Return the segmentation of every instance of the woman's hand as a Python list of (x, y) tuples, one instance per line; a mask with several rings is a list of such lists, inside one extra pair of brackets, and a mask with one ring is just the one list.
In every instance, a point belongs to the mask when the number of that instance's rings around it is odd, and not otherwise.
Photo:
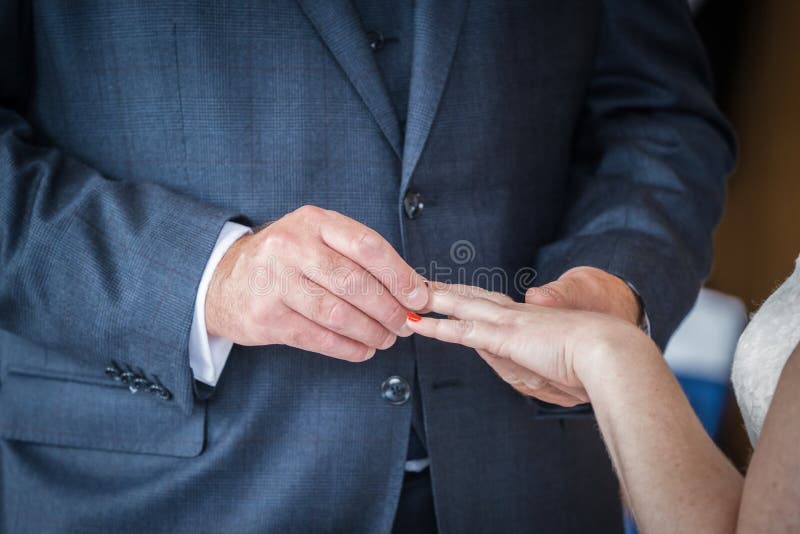
[[(622, 486), (622, 491), (641, 530), (648, 532), (734, 532), (742, 493), (742, 477), (713, 443), (691, 408), (679, 384), (653, 342), (629, 321), (606, 313), (515, 303), (506, 297), (476, 288), (432, 283), (427, 309), (450, 316), (447, 320), (409, 315), (408, 326), (419, 334), (476, 348), (484, 359), (510, 384), (528, 383), (536, 397), (551, 403), (550, 396), (559, 391), (593, 402), (595, 417)], [(752, 522), (764, 519), (775, 526), (775, 494), (789, 495), (785, 502), (797, 502), (789, 484), (781, 492), (773, 472), (763, 476), (752, 492), (761, 496), (769, 483), (770, 498), (753, 499), (752, 506), (742, 508)], [(787, 440), (776, 441), (774, 450), (790, 450)], [(781, 420), (774, 428), (783, 432), (789, 425)], [(796, 421), (796, 409), (782, 414)], [(786, 383), (786, 391), (798, 391), (794, 384)], [(794, 408), (787, 396), (784, 408)], [(788, 473), (785, 461), (779, 474)], [(781, 455), (769, 454), (770, 461)]]
[(416, 318), (411, 314), (407, 325), (416, 333), (449, 342), (459, 343), (476, 349), (481, 357), (507, 382), (523, 393), (533, 396), (544, 401), (565, 406), (572, 406), (590, 401), (581, 380), (594, 366), (586, 364), (619, 351), (640, 350), (652, 350), (652, 344), (646, 336), (630, 323), (607, 314), (516, 303), (506, 296), (474, 287), (436, 283), (431, 285), (430, 299), (427, 308), (431, 311), (446, 315), (448, 319)]

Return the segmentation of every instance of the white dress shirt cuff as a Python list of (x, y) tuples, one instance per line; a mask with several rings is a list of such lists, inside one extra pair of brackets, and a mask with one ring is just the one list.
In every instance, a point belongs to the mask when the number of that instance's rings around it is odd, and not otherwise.
[(642, 298), (639, 292), (633, 284), (627, 281), (623, 280), (629, 287), (635, 295), (640, 305), (641, 313), (639, 325), (638, 324), (639, 328), (649, 336), (651, 336), (651, 325), (649, 317)]
[(195, 302), (193, 321), (191, 325), (189, 341), (189, 355), (190, 365), (195, 379), (213, 387), (217, 384), (233, 345), (232, 341), (222, 337), (208, 335), (205, 320), (205, 300), (214, 271), (222, 258), (233, 243), (244, 235), (251, 232), (251, 228), (232, 222), (226, 222), (221, 230), (201, 278)]

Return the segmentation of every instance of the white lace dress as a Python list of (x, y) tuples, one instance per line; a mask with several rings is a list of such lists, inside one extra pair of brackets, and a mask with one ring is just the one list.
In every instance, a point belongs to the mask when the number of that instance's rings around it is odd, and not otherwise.
[(755, 445), (759, 435), (782, 370), (786, 362), (800, 341), (800, 257), (797, 258), (793, 274), (768, 298), (754, 316), (738, 342), (732, 373), (732, 380), (737, 399), (751, 443)]

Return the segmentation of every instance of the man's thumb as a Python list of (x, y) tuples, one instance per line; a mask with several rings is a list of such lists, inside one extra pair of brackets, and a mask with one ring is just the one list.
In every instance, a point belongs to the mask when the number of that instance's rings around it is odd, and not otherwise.
[(526, 303), (544, 306), (563, 308), (575, 308), (573, 285), (569, 281), (561, 280), (557, 280), (544, 285), (528, 289), (525, 296)]

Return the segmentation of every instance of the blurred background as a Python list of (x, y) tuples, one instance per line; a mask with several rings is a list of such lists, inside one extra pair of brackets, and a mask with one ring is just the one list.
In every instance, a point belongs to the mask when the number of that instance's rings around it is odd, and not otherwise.
[[(752, 313), (779, 284), (791, 273), (800, 250), (800, 55), (798, 49), (800, 26), (800, 0), (699, 0), (690, 2), (695, 12), (697, 27), (707, 47), (716, 83), (716, 94), (719, 104), (731, 121), (739, 136), (740, 156), (738, 167), (729, 182), (727, 207), (715, 239), (715, 263), (706, 286), (742, 300), (748, 314)], [(746, 467), (751, 451), (736, 404), (728, 387), (715, 435), (719, 444), (741, 470)]]

